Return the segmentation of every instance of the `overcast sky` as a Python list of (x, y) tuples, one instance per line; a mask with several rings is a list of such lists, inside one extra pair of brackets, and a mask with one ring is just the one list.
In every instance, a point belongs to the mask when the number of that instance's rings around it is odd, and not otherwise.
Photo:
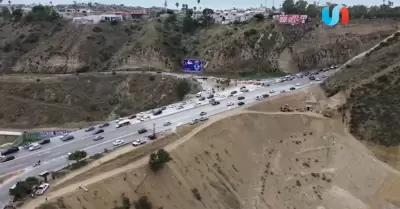
[[(167, 0), (168, 8), (175, 8), (175, 3), (177, 2), (181, 4), (187, 4), (191, 7), (195, 6), (204, 8), (206, 7), (216, 9), (226, 9), (235, 7), (238, 8), (258, 7), (262, 4), (272, 8), (273, 2), (277, 8), (281, 3), (282, 5), (283, 0), (269, 0), (202, 0), (198, 6), (197, 4), (197, 0), (181, 0), (177, 1)], [(116, 4), (123, 4), (133, 6), (141, 6), (145, 7), (158, 6), (163, 6), (165, 0), (112, 0), (114, 1), (106, 0), (94, 0), (91, 2), (95, 2), (109, 4), (111, 3)], [(339, 4), (356, 5), (354, 4), (378, 5), (382, 4), (381, 0), (350, 0), (348, 1), (330, 1)], [(11, 0), (11, 2), (16, 4), (20, 3), (24, 4), (39, 3), (45, 4), (49, 3), (49, 0)], [(67, 4), (72, 3), (72, 1), (66, 0), (53, 0), (53, 4)], [(400, 4), (395, 2), (399, 0), (393, 0), (393, 1), (397, 7)], [(87, 3), (88, 1), (75, 0), (78, 2), (83, 2)], [(322, 4), (326, 2), (326, 0), (321, 0), (320, 3)], [(3, 0), (3, 4), (9, 1), (7, 0)], [(308, 0), (309, 4), (314, 1)]]

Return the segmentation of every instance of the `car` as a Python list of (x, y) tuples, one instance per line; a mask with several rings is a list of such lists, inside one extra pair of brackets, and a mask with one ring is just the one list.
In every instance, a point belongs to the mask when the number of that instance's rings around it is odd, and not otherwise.
[(200, 106), (201, 104), (201, 102), (196, 102), (194, 106)]
[(233, 91), (229, 94), (232, 95), (233, 95), (237, 93), (237, 91)]
[(239, 99), (237, 100), (242, 100), (246, 98), (242, 96), (241, 96), (237, 98)]
[(207, 99), (211, 99), (215, 97), (213, 96), (215, 95), (211, 94), (207, 96)]
[(176, 110), (179, 110), (184, 108), (185, 107), (181, 105), (177, 107)]
[(29, 151), (33, 151), (41, 148), (42, 147), (38, 144), (32, 144), (30, 148), (29, 146)]
[(327, 75), (323, 75), (320, 77), (325, 78), (327, 77)]
[(295, 86), (300, 86), (302, 84), (300, 83), (296, 83)]
[(202, 117), (198, 120), (200, 121), (204, 121), (208, 120), (208, 117)]
[(48, 183), (44, 183), (42, 184), (36, 188), (35, 194), (37, 195), (41, 195), (44, 194), (49, 187), (50, 185)]
[(248, 92), (250, 91), (246, 88), (244, 88), (239, 91), (243, 92)]
[(245, 104), (244, 102), (238, 102), (238, 106), (241, 106)]
[(98, 133), (103, 133), (104, 131), (104, 129), (100, 129), (96, 130), (94, 133), (93, 131), (93, 135), (100, 134)]
[(314, 76), (310, 76), (309, 79), (310, 80), (312, 81), (316, 79), (315, 78)]
[(10, 161), (15, 159), (15, 156), (0, 156), (0, 162), (2, 162), (2, 163)]
[(281, 90), (280, 93), (285, 93), (286, 91), (285, 90)]
[(156, 116), (162, 114), (163, 110), (161, 109), (154, 111), (153, 115)]
[(212, 107), (213, 106), (218, 105), (221, 103), (218, 101), (215, 101), (211, 102)]
[(1, 151), (1, 155), (7, 155), (15, 153), (19, 151), (19, 148), (17, 147), (14, 147), (10, 148), (2, 152)]
[(269, 94), (263, 94), (262, 97), (264, 98), (268, 98), (269, 96)]
[(295, 87), (291, 87), (290, 90), (295, 90)]
[(134, 115), (132, 115), (127, 118), (129, 119), (134, 119), (138, 116)]
[(233, 102), (229, 102), (228, 101), (227, 106), (233, 106), (235, 104)]
[(148, 130), (144, 128), (142, 128), (138, 130), (138, 133), (141, 134), (146, 133)]
[(117, 123), (121, 121), (122, 120), (124, 119), (122, 118), (118, 118), (116, 121)]
[(113, 146), (119, 146), (125, 143), (124, 142), (123, 140), (117, 140), (113, 142)]
[(97, 141), (103, 139), (104, 139), (104, 137), (100, 135), (98, 135), (94, 137), (93, 140), (93, 141)]
[(192, 125), (194, 125), (198, 123), (200, 121), (198, 119), (194, 119), (189, 123)]
[(49, 139), (44, 139), (40, 141), (39, 144), (42, 145), (50, 143), (52, 141)]
[(256, 98), (254, 99), (259, 100), (263, 99), (263, 97), (261, 96), (256, 96)]
[(203, 111), (203, 112), (200, 113), (200, 116), (203, 116), (207, 114), (207, 113)]
[(315, 80), (317, 81), (321, 81), (321, 79), (317, 77)]
[(60, 139), (66, 138), (65, 137), (70, 135), (70, 133), (67, 133), (62, 135), (61, 134)]
[(274, 93), (276, 92), (272, 89), (268, 92), (270, 93)]
[(200, 96), (199, 101), (203, 101), (207, 98), (204, 97), (201, 97)]
[(29, 148), (32, 144), (33, 143), (28, 143), (24, 145), (23, 146), (24, 149), (29, 149)]
[(146, 143), (146, 141), (144, 140), (138, 139), (132, 142), (133, 147), (134, 146), (138, 146)]
[(86, 127), (85, 132), (89, 132), (95, 130), (95, 127), (92, 126), (87, 128)]
[(72, 135), (68, 135), (66, 136), (62, 138), (61, 137), (61, 141), (67, 141), (75, 139), (74, 138), (74, 136)]
[(167, 126), (171, 125), (171, 122), (168, 121), (166, 122), (162, 125)]
[(99, 124), (99, 128), (103, 128), (106, 127), (110, 125), (107, 121), (106, 123), (104, 123), (100, 125)]
[(161, 108), (162, 112), (163, 111), (167, 109), (167, 108), (168, 107), (164, 106), (162, 107)]

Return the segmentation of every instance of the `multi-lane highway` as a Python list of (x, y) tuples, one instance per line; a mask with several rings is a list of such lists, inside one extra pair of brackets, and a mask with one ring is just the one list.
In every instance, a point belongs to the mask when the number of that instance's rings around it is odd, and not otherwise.
[[(290, 81), (286, 81), (282, 83), (276, 83), (269, 79), (271, 85), (268, 87), (263, 87), (252, 85), (248, 85), (249, 92), (243, 93), (239, 91), (240, 85), (236, 89), (239, 93), (231, 97), (227, 97), (232, 90), (221, 92), (215, 92), (221, 97), (215, 97), (216, 101), (220, 101), (220, 105), (212, 106), (208, 100), (201, 101), (201, 105), (194, 105), (200, 101), (193, 99), (194, 101), (185, 104), (183, 109), (177, 110), (176, 107), (168, 107), (160, 116), (152, 116), (149, 120), (141, 122), (135, 119), (131, 120), (131, 125), (125, 126), (120, 128), (116, 128), (116, 121), (111, 121), (108, 127), (103, 128), (105, 132), (100, 134), (105, 138), (98, 141), (94, 141), (93, 131), (87, 133), (83, 129), (70, 133), (76, 138), (66, 142), (62, 142), (58, 136), (51, 139), (51, 143), (43, 145), (41, 149), (33, 151), (22, 149), (15, 155), (16, 159), (0, 164), (0, 176), (12, 172), (23, 169), (25, 172), (7, 181), (0, 185), (0, 208), (9, 201), (8, 192), (9, 188), (18, 181), (30, 176), (34, 176), (45, 171), (53, 171), (66, 166), (69, 162), (67, 159), (67, 154), (76, 150), (85, 150), (90, 155), (103, 152), (105, 149), (109, 149), (113, 147), (113, 142), (118, 139), (124, 140), (125, 143), (130, 143), (135, 140), (141, 138), (147, 138), (144, 136), (151, 135), (154, 123), (156, 132), (164, 131), (170, 129), (178, 124), (183, 124), (188, 123), (196, 118), (200, 118), (200, 112), (206, 112), (208, 117), (217, 114), (236, 108), (238, 108), (238, 97), (244, 95), (245, 99), (241, 100), (247, 106), (252, 103), (256, 102), (255, 97), (260, 95), (267, 94), (274, 96), (280, 94), (281, 90), (291, 91), (288, 89), (293, 86), (297, 89), (307, 87), (312, 83), (307, 76)], [(142, 134), (137, 133), (140, 128), (145, 128), (149, 130), (146, 134)], [(34, 167), (31, 166), (39, 160), (43, 163), (40, 166)], [(228, 107), (227, 102), (232, 102), (236, 105)], [(168, 126), (163, 126), (168, 120), (172, 124)], [(329, 75), (333, 71), (328, 71), (323, 75)], [(271, 88), (276, 92), (270, 93)], [(323, 74), (320, 74), (316, 76), (319, 77)], [(295, 84), (301, 84), (296, 87)]]

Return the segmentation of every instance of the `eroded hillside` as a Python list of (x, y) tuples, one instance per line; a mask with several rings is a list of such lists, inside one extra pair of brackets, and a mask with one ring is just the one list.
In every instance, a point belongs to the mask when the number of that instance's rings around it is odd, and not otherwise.
[(329, 97), (337, 93), (344, 92), (347, 97), (346, 103), (341, 109), (343, 113), (343, 119), (349, 123), (350, 130), (353, 135), (362, 140), (370, 141), (387, 146), (400, 145), (400, 133), (398, 129), (394, 128), (400, 119), (400, 110), (398, 106), (400, 100), (399, 96), (400, 84), (400, 69), (399, 65), (400, 61), (400, 32), (396, 32), (393, 37), (382, 43), (364, 57), (353, 61), (332, 77), (328, 78), (322, 86), (326, 91)]
[(181, 61), (185, 58), (198, 58), (204, 60), (206, 72), (226, 73), (231, 71), (239, 73), (250, 72), (275, 72), (279, 71), (294, 72), (301, 70), (322, 67), (343, 62), (372, 46), (395, 31), (399, 23), (392, 20), (378, 20), (352, 21), (350, 25), (333, 27), (319, 25), (316, 21), (301, 25), (280, 25), (269, 20), (253, 20), (246, 23), (231, 25), (212, 24), (206, 27), (198, 27), (186, 32), (185, 19), (179, 16), (172, 15), (168, 17), (142, 22), (126, 21), (117, 24), (103, 23), (95, 25), (77, 25), (59, 20), (50, 23), (42, 22), (34, 22), (27, 24), (3, 21), (2, 25), (0, 45), (2, 52), (0, 59), (0, 69), (2, 73), (20, 72), (51, 73), (65, 73), (93, 71), (105, 71), (127, 69), (150, 69), (172, 71), (179, 71), (181, 67)]
[[(83, 184), (89, 191), (78, 190), (76, 186), (72, 185), (47, 194), (51, 200), (40, 208), (54, 209), (69, 208), (108, 209), (120, 207), (133, 208), (133, 201), (138, 200), (140, 196), (147, 196), (154, 208), (225, 208), (229, 209), (250, 208), (295, 208), (299, 209), (320, 208), (342, 209), (346, 207), (363, 209), (374, 208), (395, 207), (399, 200), (397, 188), (400, 182), (399, 173), (372, 157), (367, 149), (345, 132), (339, 120), (328, 119), (314, 113), (276, 113), (244, 112), (215, 122), (211, 121), (181, 139), (171, 152), (173, 160), (163, 170), (156, 174), (149, 170), (147, 166), (136, 163), (123, 173), (106, 177), (107, 173), (89, 179), (93, 184)], [(125, 198), (125, 203), (120, 202)]]
[(91, 122), (114, 118), (118, 116), (124, 116), (164, 105), (170, 104), (180, 99), (177, 93), (177, 84), (182, 81), (172, 77), (156, 75), (126, 74), (119, 73), (115, 75), (90, 74), (86, 75), (82, 74), (78, 76), (74, 75), (40, 76), (4, 76), (1, 78), (0, 93), (0, 126), (6, 127), (25, 128), (37, 127), (45, 125), (50, 126), (64, 125), (68, 123)]

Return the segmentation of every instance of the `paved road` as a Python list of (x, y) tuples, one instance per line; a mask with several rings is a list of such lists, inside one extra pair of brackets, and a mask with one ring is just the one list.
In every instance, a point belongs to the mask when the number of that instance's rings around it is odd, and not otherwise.
[[(223, 97), (228, 95), (231, 91), (216, 92), (223, 96), (215, 98), (222, 104), (214, 106), (210, 105), (207, 100), (201, 102), (201, 105), (195, 106), (194, 102), (199, 102), (197, 99), (191, 103), (186, 104), (184, 109), (178, 110), (174, 107), (170, 107), (165, 110), (161, 116), (153, 117), (147, 121), (141, 122), (135, 119), (131, 120), (132, 125), (116, 129), (116, 121), (111, 121), (109, 126), (104, 128), (105, 132), (101, 134), (105, 138), (99, 141), (93, 141), (93, 132), (87, 132), (81, 130), (71, 133), (76, 139), (67, 142), (63, 142), (57, 137), (52, 138), (50, 144), (45, 145), (40, 149), (32, 152), (24, 149), (15, 154), (16, 159), (11, 161), (0, 164), (0, 176), (18, 170), (25, 169), (24, 173), (7, 181), (0, 186), (0, 206), (9, 201), (8, 189), (18, 181), (30, 176), (34, 176), (45, 171), (53, 171), (66, 166), (69, 162), (67, 159), (67, 153), (77, 150), (85, 150), (90, 155), (103, 152), (105, 148), (113, 148), (112, 142), (118, 139), (122, 139), (125, 143), (129, 143), (139, 138), (143, 138), (152, 133), (153, 124), (155, 124), (155, 128), (157, 132), (170, 129), (178, 124), (184, 124), (189, 122), (195, 118), (200, 118), (200, 112), (207, 112), (207, 116), (211, 116), (217, 114), (237, 108), (238, 96), (245, 96), (244, 102), (247, 106), (255, 101), (256, 96), (268, 93), (272, 96), (280, 94), (281, 90), (289, 91), (289, 88), (295, 86), (296, 83), (301, 83), (295, 88), (303, 88), (309, 86), (312, 82), (306, 77), (282, 83), (274, 83), (269, 87), (260, 87), (253, 85), (246, 86), (251, 92), (243, 93), (239, 92), (235, 97)], [(145, 128), (150, 131), (145, 134), (138, 134), (139, 128)], [(40, 159), (43, 164), (34, 168), (31, 166)], [(235, 102), (234, 106), (229, 107), (225, 104), (229, 102)], [(172, 122), (170, 126), (162, 125), (167, 121)], [(271, 89), (275, 89), (275, 93), (269, 93)], [(330, 71), (325, 74), (330, 74), (334, 71)]]

